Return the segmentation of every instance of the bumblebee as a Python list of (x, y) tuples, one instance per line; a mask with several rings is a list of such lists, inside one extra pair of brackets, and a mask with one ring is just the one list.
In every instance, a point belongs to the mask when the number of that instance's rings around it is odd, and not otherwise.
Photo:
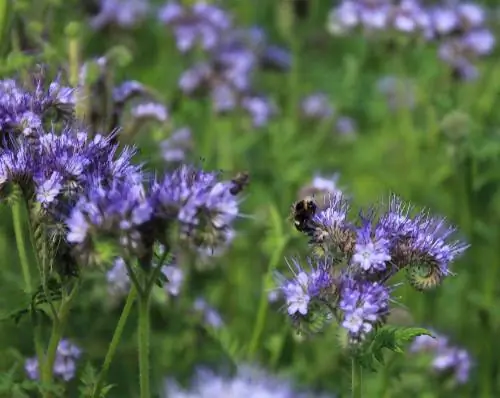
[(230, 193), (233, 195), (237, 195), (244, 190), (249, 183), (250, 179), (249, 173), (247, 172), (240, 172), (236, 174), (236, 175), (231, 181), (232, 185), (230, 189)]
[(312, 197), (307, 197), (295, 203), (292, 207), (292, 217), (294, 221), (295, 228), (300, 232), (306, 232), (306, 233), (310, 230), (311, 226), (310, 222), (312, 218), (315, 214), (317, 210), (317, 205)]

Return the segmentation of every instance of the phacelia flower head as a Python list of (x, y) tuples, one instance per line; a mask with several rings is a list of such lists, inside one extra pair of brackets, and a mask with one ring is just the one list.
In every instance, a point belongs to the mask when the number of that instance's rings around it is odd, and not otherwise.
[(426, 210), (421, 211), (414, 215), (410, 215), (414, 208), (393, 195), (390, 200), (387, 212), (380, 218), (380, 225), (385, 231), (392, 243), (391, 255), (393, 264), (399, 269), (406, 268), (408, 275), (408, 281), (417, 289), (427, 289), (437, 286), (443, 278), (451, 273), (449, 265), (465, 251), (469, 245), (460, 240), (452, 238), (456, 231), (455, 227), (449, 225), (444, 218), (431, 216)]
[(390, 240), (386, 237), (384, 229), (379, 225), (373, 225), (372, 219), (373, 215), (361, 218), (361, 225), (356, 230), (356, 242), (351, 262), (352, 266), (364, 273), (371, 273), (385, 270), (387, 262), (391, 260), (390, 247)]
[(310, 238), (310, 242), (316, 255), (325, 256), (336, 253), (337, 254), (342, 253), (343, 256), (351, 256), (354, 248), (355, 240), (355, 233), (348, 218), (348, 213), (351, 206), (343, 194), (330, 194), (323, 198), (324, 202), (320, 209), (311, 219), (311, 225), (306, 233)]
[(61, 85), (58, 79), (52, 82), (47, 82), (42, 73), (33, 77), (32, 87), (25, 86), (12, 79), (0, 80), (0, 130), (3, 132), (2, 139), (6, 137), (13, 138), (20, 134), (25, 137), (37, 137), (43, 133), (43, 126), (49, 113), (54, 117), (50, 123), (55, 123), (58, 119), (67, 120), (73, 110), (75, 98), (73, 89)]
[(155, 183), (152, 189), (152, 199), (154, 204), (156, 217), (169, 221), (177, 221), (180, 227), (181, 238), (189, 243), (194, 244), (196, 248), (205, 247), (213, 248), (224, 242), (227, 235), (226, 231), (232, 229), (232, 225), (238, 215), (239, 209), (238, 199), (230, 193), (231, 186), (230, 182), (218, 181), (218, 173), (205, 172), (190, 166), (183, 165), (172, 172), (165, 175), (163, 179)]
[(289, 280), (279, 273), (276, 274), (276, 282), (279, 291), (285, 302), (286, 311), (293, 321), (300, 327), (305, 326), (318, 330), (323, 327), (325, 323), (331, 319), (331, 309), (324, 306), (323, 301), (330, 294), (330, 290), (334, 286), (334, 282), (330, 273), (329, 263), (321, 260), (316, 263), (314, 259), (308, 259), (308, 266), (304, 268), (298, 259), (292, 258), (288, 265), (294, 276)]
[(342, 319), (341, 326), (347, 330), (349, 337), (352, 342), (357, 342), (361, 341), (380, 324), (384, 323), (389, 313), (389, 309), (390, 291), (387, 287), (379, 283), (359, 280), (346, 276), (342, 281), (340, 292), (339, 308), (342, 314)]
[(143, 245), (143, 237), (140, 229), (153, 217), (153, 208), (146, 195), (142, 182), (114, 180), (108, 186), (97, 183), (91, 187), (79, 200), (73, 208), (67, 221), (68, 231), (67, 240), (77, 246), (77, 251), (87, 254), (91, 253), (99, 237), (114, 237), (116, 242), (127, 255), (132, 254), (141, 255), (145, 249)]

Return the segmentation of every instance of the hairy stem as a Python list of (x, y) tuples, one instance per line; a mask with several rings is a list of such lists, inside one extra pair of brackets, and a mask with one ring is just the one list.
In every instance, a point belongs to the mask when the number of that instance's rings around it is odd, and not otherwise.
[(357, 362), (355, 358), (351, 358), (351, 397), (354, 398), (362, 398), (362, 371), (361, 367)]
[(146, 294), (139, 297), (139, 311), (138, 334), (139, 363), (140, 383), (140, 398), (150, 398), (150, 374), (149, 353), (150, 321), (149, 306), (150, 292), (146, 292)]
[[(62, 298), (58, 312), (58, 322), (54, 322), (53, 324), (45, 361), (42, 367), (42, 382), (49, 384), (53, 381), (53, 368), (59, 343), (62, 337), (73, 298), (75, 297), (78, 289), (78, 284), (75, 285), (70, 294)], [(50, 397), (50, 393), (45, 397)]]
[[(12, 206), (13, 223), (17, 248), (25, 286), (26, 293), (31, 294), (33, 293), (33, 289), (29, 263), (25, 239), (23, 234), (22, 223), (22, 211), (23, 203), (21, 200), (17, 200)], [(40, 325), (34, 308), (31, 308), (31, 318), (34, 331), (34, 344), (36, 353), (39, 363), (42, 363), (44, 357), (44, 353), (42, 341), (41, 325)]]
[(18, 251), (25, 287), (27, 293), (33, 293), (31, 276), (30, 274), (30, 270), (26, 247), (22, 229), (22, 212), (23, 202), (20, 200), (16, 200), (12, 207), (13, 224), (14, 228), (16, 243)]
[(103, 363), (102, 368), (97, 378), (97, 381), (94, 387), (91, 398), (99, 398), (101, 390), (108, 371), (115, 354), (123, 332), (125, 325), (137, 296), (137, 292), (136, 287), (132, 286), (127, 297), (125, 304), (116, 327)]

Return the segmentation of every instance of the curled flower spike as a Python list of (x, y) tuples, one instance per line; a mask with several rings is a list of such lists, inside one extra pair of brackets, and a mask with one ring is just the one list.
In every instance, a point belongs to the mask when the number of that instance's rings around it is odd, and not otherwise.
[(406, 269), (409, 283), (419, 290), (423, 290), (435, 287), (440, 284), (443, 278), (450, 274), (449, 265), (467, 249), (469, 245), (459, 240), (450, 240), (451, 236), (456, 232), (456, 228), (447, 224), (444, 218), (430, 216), (425, 210), (412, 217), (410, 214), (412, 207), (394, 195), (390, 200), (388, 212), (381, 219), (380, 223), (392, 241), (392, 260), (398, 269)]

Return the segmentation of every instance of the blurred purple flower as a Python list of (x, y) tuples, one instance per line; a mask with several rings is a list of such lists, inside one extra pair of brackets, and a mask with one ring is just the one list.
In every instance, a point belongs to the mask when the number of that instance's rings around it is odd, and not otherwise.
[[(68, 340), (62, 338), (57, 348), (53, 371), (55, 376), (60, 378), (66, 382), (74, 378), (75, 376), (77, 367), (76, 363), (81, 355), (81, 349)], [(25, 362), (25, 370), (29, 378), (33, 380), (38, 380), (40, 376), (39, 371), (39, 364), (37, 358), (28, 358)]]
[(99, 30), (109, 25), (115, 25), (125, 29), (132, 28), (144, 19), (150, 10), (149, 0), (99, 0), (99, 12), (91, 19), (90, 24), (93, 29)]
[(161, 148), (163, 159), (167, 162), (181, 162), (185, 160), (186, 156), (186, 152), (190, 150), (192, 146), (192, 137), (191, 130), (187, 127), (183, 127), (173, 132), (172, 135), (161, 143)]
[(472, 363), (471, 358), (468, 352), (462, 348), (456, 347), (450, 344), (447, 337), (432, 331), (433, 336), (417, 336), (409, 349), (414, 354), (425, 352), (432, 355), (432, 359), (431, 366), (436, 373), (443, 374), (451, 374), (457, 384), (465, 384), (469, 379)]
[(198, 297), (194, 302), (193, 306), (196, 311), (202, 314), (205, 323), (209, 326), (216, 328), (220, 328), (224, 326), (224, 323), (219, 313), (212, 307), (207, 303), (205, 299)]

